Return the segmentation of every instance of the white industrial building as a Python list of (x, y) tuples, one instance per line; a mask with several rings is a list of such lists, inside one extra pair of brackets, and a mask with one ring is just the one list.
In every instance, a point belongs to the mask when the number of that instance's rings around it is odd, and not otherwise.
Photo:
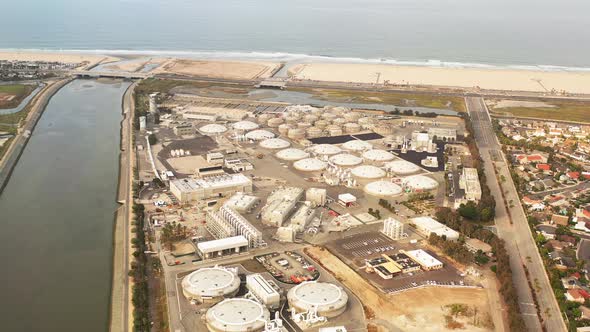
[(431, 127), (427, 130), (429, 135), (433, 140), (435, 136), (438, 140), (449, 141), (456, 141), (457, 139), (457, 130), (453, 128)]
[(216, 230), (230, 230), (231, 236), (236, 235), (243, 235), (247, 240), (248, 246), (253, 248), (265, 245), (261, 232), (257, 229), (241, 215), (237, 212), (226, 206), (222, 206), (217, 212), (211, 211), (207, 213), (206, 222), (206, 226), (212, 235), (217, 236), (224, 233)]
[(447, 240), (454, 241), (459, 240), (459, 233), (443, 224), (430, 217), (422, 216), (424, 217), (420, 217), (412, 218), (411, 221), (416, 227), (417, 230), (423, 235), (427, 237), (432, 233), (434, 233), (439, 236), (445, 236)]
[(226, 299), (212, 307), (208, 310), (205, 316), (207, 327), (211, 332), (259, 332), (264, 330), (266, 324), (270, 319), (270, 313), (268, 309), (258, 302), (253, 300), (242, 298), (234, 298), (230, 299)]
[(267, 200), (267, 204), (262, 208), (262, 220), (265, 224), (277, 227), (282, 226), (283, 222), (287, 219), (295, 207), (297, 202), (301, 200), (304, 192), (302, 188), (292, 187), (284, 187), (279, 189), (269, 196)]
[(306, 202), (300, 206), (293, 215), (291, 219), (291, 226), (295, 231), (300, 232), (304, 232), (305, 226), (311, 222), (315, 216), (316, 210), (312, 207), (310, 202)]
[(402, 238), (404, 233), (403, 232), (403, 223), (391, 217), (385, 219), (382, 232), (387, 236), (392, 239), (394, 240), (398, 240)]
[(170, 192), (182, 203), (190, 203), (205, 199), (226, 196), (238, 192), (252, 192), (252, 181), (247, 177), (242, 174), (223, 174), (225, 175), (214, 176), (198, 179), (178, 179), (170, 181)]
[(478, 172), (476, 168), (468, 168), (464, 168), (461, 176), (459, 180), (459, 187), (465, 191), (465, 199), (468, 201), (477, 201), (481, 200), (482, 193), (478, 175)]
[(404, 251), (399, 251), (404, 253), (414, 261), (419, 264), (423, 270), (428, 271), (440, 269), (443, 267), (443, 263), (420, 248), (416, 250)]
[(327, 198), (327, 190), (322, 188), (310, 188), (306, 190), (305, 200), (310, 202), (314, 206), (322, 206), (326, 204)]
[(208, 241), (201, 242), (197, 243), (197, 251), (200, 257), (207, 259), (219, 257), (226, 255), (235, 254), (242, 252), (247, 251), (249, 246), (249, 242), (244, 236), (240, 235), (238, 236), (228, 237), (226, 238)]
[(348, 294), (340, 287), (334, 284), (322, 282), (311, 281), (304, 282), (292, 288), (288, 292), (287, 297), (291, 310), (297, 313), (312, 311), (317, 311), (317, 315), (329, 318), (338, 316), (346, 310), (348, 299)]
[(412, 132), (411, 150), (421, 152), (425, 151), (431, 153), (436, 153), (436, 144), (434, 144), (429, 134), (418, 131)]
[(240, 285), (240, 279), (235, 270), (217, 266), (214, 267), (202, 268), (191, 273), (183, 278), (182, 283), (182, 290), (185, 297), (190, 300), (194, 300), (201, 303), (206, 302), (216, 302), (220, 301), (224, 298), (231, 297), (238, 293)]
[(224, 205), (240, 213), (248, 212), (252, 210), (255, 205), (261, 201), (258, 197), (241, 192), (237, 192), (226, 201)]
[(261, 274), (251, 274), (246, 276), (246, 286), (249, 291), (253, 295), (262, 303), (268, 308), (272, 310), (278, 309), (280, 305), (280, 295), (278, 291), (271, 285), (269, 281), (263, 278)]

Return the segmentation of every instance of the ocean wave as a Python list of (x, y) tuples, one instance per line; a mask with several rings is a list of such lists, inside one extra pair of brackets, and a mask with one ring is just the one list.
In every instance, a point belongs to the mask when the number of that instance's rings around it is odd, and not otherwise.
[(53, 52), (84, 54), (97, 54), (130, 56), (134, 55), (143, 56), (182, 57), (194, 59), (246, 60), (273, 61), (286, 62), (291, 64), (319, 62), (326, 63), (348, 63), (371, 64), (383, 64), (440, 68), (460, 68), (528, 70), (552, 72), (590, 72), (590, 67), (573, 67), (541, 64), (519, 65), (503, 65), (473, 62), (458, 62), (435, 59), (410, 61), (390, 58), (375, 58), (341, 57), (326, 55), (314, 55), (299, 53), (276, 52), (246, 51), (201, 51), (179, 50), (136, 50), (114, 49), (0, 49), (0, 51)]

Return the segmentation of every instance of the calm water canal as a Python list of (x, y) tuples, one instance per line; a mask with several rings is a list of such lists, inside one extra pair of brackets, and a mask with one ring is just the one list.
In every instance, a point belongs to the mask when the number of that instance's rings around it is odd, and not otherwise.
[(53, 97), (38, 124), (8, 184), (0, 197), (0, 257), (4, 265), (0, 274), (1, 301), (0, 316), (3, 331), (107, 331), (112, 262), (112, 237), (117, 185), (122, 96), (130, 82), (101, 82), (89, 80), (75, 80), (63, 88)]

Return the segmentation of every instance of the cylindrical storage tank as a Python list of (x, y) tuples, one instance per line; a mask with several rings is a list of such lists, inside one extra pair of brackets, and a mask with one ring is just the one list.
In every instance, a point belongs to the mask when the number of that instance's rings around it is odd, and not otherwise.
[(307, 158), (311, 155), (306, 151), (295, 148), (287, 148), (276, 153), (277, 158), (284, 160), (291, 161), (295, 161)]
[(224, 126), (219, 124), (213, 124), (208, 124), (201, 127), (199, 129), (200, 132), (205, 135), (217, 135), (225, 132), (228, 129)]
[(393, 126), (389, 125), (387, 125), (381, 124), (383, 125), (378, 125), (373, 128), (373, 131), (378, 134), (385, 136), (385, 135), (389, 135), (393, 134)]
[(220, 267), (213, 267), (209, 268), (202, 268), (193, 272), (182, 279), (182, 290), (185, 297), (190, 300), (195, 300), (199, 302), (216, 302), (220, 301), (224, 298), (233, 296), (238, 292), (240, 284), (240, 278), (231, 270)]
[(287, 115), (289, 116), (285, 116), (284, 118), (286, 122), (292, 124), (296, 124), (300, 121), (300, 117), (299, 116)]
[(360, 130), (361, 132), (361, 127), (359, 124), (351, 122), (344, 124), (344, 131), (347, 133), (358, 133)]
[(256, 129), (245, 134), (245, 137), (248, 139), (257, 141), (272, 138), (276, 137), (275, 136), (275, 134), (267, 130), (261, 129)]
[(318, 316), (333, 318), (343, 313), (346, 309), (348, 300), (348, 296), (344, 289), (334, 284), (322, 282), (314, 282), (304, 282), (290, 289), (287, 294), (287, 299), (290, 307), (295, 309), (299, 313), (308, 311), (313, 309), (317, 311)]
[(398, 160), (390, 162), (389, 162), (384, 165), (385, 168), (390, 171), (398, 175), (407, 175), (412, 174), (418, 172), (421, 168), (413, 163), (403, 160)]
[(315, 126), (319, 128), (324, 129), (329, 125), (329, 122), (325, 120), (318, 120), (314, 123), (314, 127)]
[(351, 141), (345, 142), (342, 146), (344, 149), (352, 151), (361, 151), (368, 150), (372, 148), (372, 144), (369, 143), (365, 141), (357, 140), (353, 140)]
[(328, 131), (332, 130), (339, 129), (341, 130), (342, 128), (341, 126), (333, 124), (332, 124), (325, 126), (325, 130)]
[(321, 137), (323, 130), (317, 127), (311, 127), (307, 129), (307, 137), (312, 138), (314, 138)]
[(290, 146), (290, 144), (288, 141), (278, 138), (270, 138), (272, 139), (267, 139), (260, 142), (260, 146), (267, 149), (282, 149), (286, 148)]
[(272, 118), (268, 120), (267, 125), (270, 127), (277, 127), (281, 124), (284, 123), (284, 119), (280, 118)]
[(343, 154), (338, 154), (330, 157), (329, 160), (336, 165), (345, 167), (348, 166), (355, 166), (361, 164), (363, 161), (363, 159), (357, 156), (351, 154), (345, 153), (341, 153)]
[(304, 171), (312, 172), (317, 171), (321, 171), (325, 169), (328, 165), (327, 163), (318, 159), (314, 158), (305, 158), (307, 159), (302, 159), (295, 162), (293, 165), (297, 170)]
[(333, 128), (329, 130), (328, 131), (330, 136), (339, 136), (343, 134), (343, 133), (342, 129), (338, 128)]
[(350, 109), (342, 106), (336, 106), (331, 108), (330, 112), (334, 114), (342, 115), (342, 114), (350, 112)]
[(297, 125), (298, 128), (306, 129), (313, 126), (312, 125), (310, 122), (301, 122), (297, 123)]
[(382, 169), (378, 167), (370, 165), (362, 165), (356, 167), (351, 170), (351, 174), (356, 177), (358, 178), (369, 179), (375, 179), (382, 178), (386, 176), (386, 172)]
[(307, 150), (318, 155), (326, 156), (333, 155), (340, 153), (342, 150), (338, 147), (334, 145), (328, 144), (320, 144), (311, 147)]
[(382, 181), (377, 181), (369, 183), (364, 187), (364, 191), (369, 194), (374, 196), (381, 197), (391, 197), (396, 196), (402, 193), (402, 188), (398, 185), (389, 181), (380, 180)]
[(266, 125), (269, 119), (272, 118), (272, 115), (267, 113), (261, 113), (257, 118), (257, 122), (260, 124)]
[(348, 122), (357, 122), (361, 116), (361, 114), (356, 112), (348, 112), (343, 115), (344, 119)]
[(343, 118), (336, 118), (332, 121), (333, 123), (333, 124), (341, 126), (345, 124), (346, 122), (347, 124), (347, 120), (346, 120)]
[(326, 112), (322, 114), (321, 117), (326, 120), (331, 121), (337, 118), (338, 116), (335, 114)]
[(205, 316), (207, 327), (212, 332), (258, 332), (264, 330), (266, 322), (270, 320), (270, 312), (266, 307), (258, 302), (244, 298), (232, 298), (223, 301), (210, 308), (207, 312)]
[(251, 130), (256, 129), (260, 126), (259, 125), (251, 121), (245, 121), (240, 121), (236, 122), (233, 124), (233, 128), (237, 131), (238, 131), (242, 132)]
[(372, 124), (376, 121), (371, 117), (360, 117), (357, 122), (362, 125), (367, 125)]
[(288, 137), (293, 140), (299, 140), (305, 138), (305, 130), (300, 128), (292, 128), (294, 129), (289, 129), (288, 133)]
[(394, 155), (391, 153), (387, 151), (378, 149), (374, 149), (372, 150), (368, 150), (363, 153), (362, 156), (367, 160), (375, 162), (382, 162), (389, 161), (394, 159)]
[(315, 121), (319, 120), (319, 117), (315, 115), (311, 114), (308, 114), (303, 117), (303, 120), (310, 123), (314, 123)]
[(438, 182), (432, 178), (422, 175), (413, 175), (402, 179), (402, 184), (407, 187), (414, 191), (425, 191), (432, 190), (438, 187)]
[(311, 110), (311, 114), (319, 117), (324, 112), (321, 109), (315, 108)]
[(288, 131), (294, 127), (292, 124), (285, 123), (278, 126), (278, 132), (282, 135), (287, 135)]

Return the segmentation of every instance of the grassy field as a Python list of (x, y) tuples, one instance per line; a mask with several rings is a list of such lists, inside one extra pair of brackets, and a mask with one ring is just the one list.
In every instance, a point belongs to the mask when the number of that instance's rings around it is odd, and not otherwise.
[(403, 107), (424, 107), (453, 110), (459, 112), (465, 112), (466, 110), (463, 97), (412, 93), (384, 92), (370, 92), (349, 90), (323, 89), (293, 88), (289, 90), (311, 93), (315, 98), (328, 101), (359, 103), (368, 103), (393, 105)]
[(581, 122), (590, 123), (590, 102), (580, 101), (565, 101), (539, 100), (550, 107), (526, 107), (520, 106), (495, 108), (491, 106), (490, 110), (493, 114), (504, 115), (509, 115), (517, 117), (526, 117), (557, 120)]
[(30, 109), (30, 105), (25, 106), (20, 112), (9, 114), (0, 114), (0, 125), (3, 124), (19, 124), (22, 119), (26, 118), (27, 115)]
[(19, 105), (21, 101), (25, 98), (36, 88), (32, 85), (26, 84), (10, 84), (8, 85), (0, 85), (0, 95), (15, 95), (15, 98), (9, 101), (4, 101), (0, 100), (0, 109), (14, 108)]

